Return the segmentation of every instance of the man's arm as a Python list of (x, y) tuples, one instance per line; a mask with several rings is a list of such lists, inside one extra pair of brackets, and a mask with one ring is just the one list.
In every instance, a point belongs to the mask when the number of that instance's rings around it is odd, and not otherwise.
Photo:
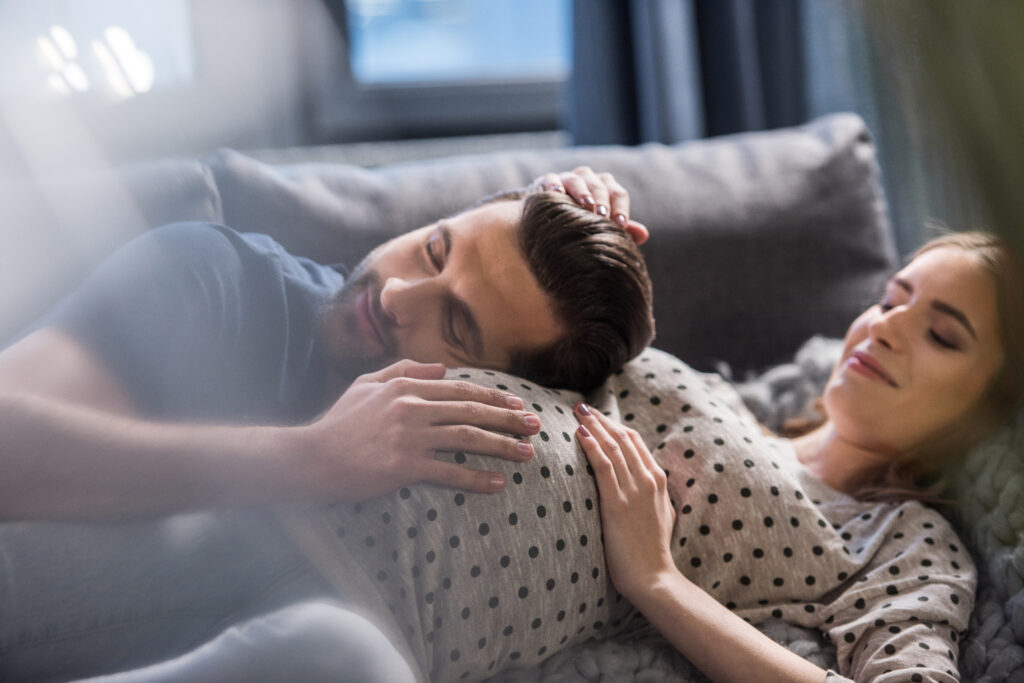
[(110, 517), (173, 512), (204, 507), (293, 499), (356, 500), (372, 497), (408, 483), (425, 480), (481, 492), (501, 490), (505, 481), (490, 474), (436, 461), (432, 455), (436, 449), (466, 450), (518, 460), (532, 456), (532, 446), (514, 437), (495, 434), (494, 429), (521, 437), (539, 431), (539, 419), (522, 411), (521, 399), (460, 382), (440, 381), (445, 368), (405, 361), (359, 379), (322, 418), (311, 424), (293, 427), (205, 425), (155, 422), (140, 417), (125, 385), (83, 346), (62, 332), (44, 327), (0, 353), (0, 519)]

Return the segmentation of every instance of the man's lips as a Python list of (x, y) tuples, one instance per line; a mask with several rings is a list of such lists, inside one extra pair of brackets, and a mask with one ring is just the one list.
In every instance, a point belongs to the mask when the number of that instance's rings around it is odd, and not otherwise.
[(356, 312), (358, 323), (364, 336), (372, 340), (383, 349), (387, 349), (388, 345), (380, 328), (380, 324), (373, 310), (371, 299), (371, 288), (367, 287), (356, 297)]
[(852, 370), (870, 378), (880, 380), (894, 387), (898, 387), (898, 385), (877, 359), (862, 351), (853, 351), (847, 361), (847, 366)]

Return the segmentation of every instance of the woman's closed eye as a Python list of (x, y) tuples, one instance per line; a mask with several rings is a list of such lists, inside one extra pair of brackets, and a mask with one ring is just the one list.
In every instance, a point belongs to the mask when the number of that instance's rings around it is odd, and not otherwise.
[[(939, 332), (933, 328), (928, 328), (927, 333), (928, 339), (935, 344), (947, 350), (960, 350), (960, 347), (953, 337)], [(885, 299), (878, 303), (881, 312), (886, 313), (894, 309), (896, 304), (889, 299)]]
[(949, 350), (959, 350), (960, 348), (954, 341), (947, 337), (938, 333), (933, 329), (929, 329), (928, 333), (931, 340), (938, 345)]

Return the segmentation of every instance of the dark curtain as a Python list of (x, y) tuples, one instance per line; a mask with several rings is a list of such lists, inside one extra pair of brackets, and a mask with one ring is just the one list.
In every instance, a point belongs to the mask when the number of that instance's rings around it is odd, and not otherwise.
[(809, 118), (806, 98), (800, 0), (575, 0), (573, 8), (574, 70), (570, 86), (567, 128), (576, 144), (635, 144), (651, 141), (669, 143), (714, 135), (800, 124)]

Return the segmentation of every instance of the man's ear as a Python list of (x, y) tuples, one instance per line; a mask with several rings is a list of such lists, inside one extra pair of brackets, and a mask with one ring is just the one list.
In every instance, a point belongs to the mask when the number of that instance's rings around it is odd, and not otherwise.
[(643, 245), (649, 239), (650, 235), (649, 230), (642, 224), (631, 220), (626, 223), (625, 230), (627, 233), (633, 240), (636, 245)]

